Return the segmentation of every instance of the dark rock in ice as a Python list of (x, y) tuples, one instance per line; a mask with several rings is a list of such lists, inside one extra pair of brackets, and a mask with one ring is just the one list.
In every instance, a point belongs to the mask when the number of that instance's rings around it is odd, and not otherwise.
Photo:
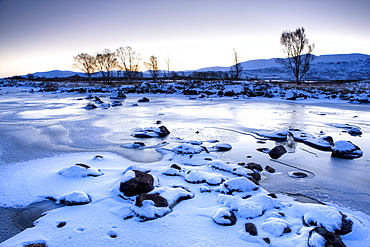
[(266, 237), (262, 239), (268, 244), (272, 243), (271, 242), (269, 238)]
[(256, 163), (251, 162), (246, 165), (247, 168), (252, 170), (263, 171), (263, 169), (261, 165)]
[(322, 137), (321, 139), (327, 142), (332, 146), (334, 145), (334, 141), (332, 137), (330, 136), (324, 136), (326, 137)]
[(66, 222), (61, 222), (59, 223), (58, 223), (57, 227), (60, 228), (64, 227), (66, 224)]
[(162, 124), (162, 121), (158, 120), (157, 119), (156, 124)]
[(214, 147), (219, 151), (227, 151), (233, 148), (232, 147), (230, 144), (224, 143), (217, 143)]
[(163, 197), (157, 194), (148, 194), (145, 193), (141, 194), (136, 197), (135, 206), (141, 207), (143, 206), (142, 202), (145, 200), (150, 200), (154, 202), (154, 206), (157, 207), (168, 207), (169, 205), (167, 200)]
[(93, 103), (88, 103), (84, 108), (88, 110), (94, 109), (98, 107)]
[(346, 247), (341, 238), (338, 234), (328, 231), (326, 228), (322, 227), (315, 227), (314, 229), (309, 232), (309, 237), (308, 246), (311, 247), (315, 247), (311, 245), (310, 244), (310, 239), (313, 233), (315, 233), (315, 232), (321, 235), (325, 240), (325, 247)]
[(120, 184), (120, 186), (119, 190), (124, 193), (125, 196), (133, 196), (138, 195), (143, 193), (147, 193), (153, 190), (154, 188), (154, 179), (152, 175), (142, 172), (138, 170), (131, 170), (136, 173), (135, 174), (135, 178), (133, 178)]
[(349, 219), (347, 219), (347, 216), (340, 212), (342, 216), (342, 221), (341, 228), (335, 230), (335, 233), (339, 235), (345, 235), (351, 232), (352, 232), (353, 222)]
[(265, 170), (270, 173), (274, 173), (275, 171), (275, 169), (269, 166), (267, 166), (266, 165)]
[(285, 228), (284, 229), (283, 233), (290, 233), (291, 232), (291, 228), (288, 226)]
[(97, 96), (96, 97), (95, 95), (94, 100), (97, 104), (103, 104), (104, 102)]
[(247, 175), (251, 176), (253, 178), (258, 181), (261, 180), (261, 176), (258, 172), (254, 172), (252, 173), (248, 173)]
[(270, 194), (266, 194), (269, 196), (276, 199), (277, 198), (276, 194), (272, 193), (268, 193)]
[(299, 172), (295, 171), (297, 172), (288, 172), (288, 175), (293, 178), (304, 178), (309, 176), (305, 173), (303, 172)]
[(176, 164), (172, 164), (171, 167), (172, 168), (179, 170), (181, 170), (181, 167)]
[(284, 146), (275, 146), (274, 148), (270, 150), (269, 155), (272, 159), (277, 159), (281, 157), (281, 156), (287, 152), (287, 151)]
[(160, 131), (158, 134), (159, 134), (159, 137), (164, 137), (170, 134), (170, 132), (165, 126), (161, 126), (159, 127)]
[(245, 231), (249, 233), (249, 234), (254, 236), (258, 235), (257, 229), (255, 225), (252, 223), (246, 223), (245, 226)]
[(334, 146), (332, 149), (332, 157), (334, 157), (346, 159), (352, 159), (361, 157), (363, 154), (362, 150), (356, 145), (349, 141), (346, 141), (343, 140), (335, 142)]
[(348, 129), (348, 133), (352, 136), (359, 136), (363, 134), (361, 130), (355, 127), (352, 127), (349, 131)]
[(144, 97), (140, 99), (139, 98), (138, 102), (150, 102), (150, 100), (148, 98)]

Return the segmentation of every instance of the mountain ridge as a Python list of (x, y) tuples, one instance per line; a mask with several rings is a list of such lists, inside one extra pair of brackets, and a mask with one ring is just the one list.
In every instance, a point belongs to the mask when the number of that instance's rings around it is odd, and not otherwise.
[[(347, 80), (349, 75), (355, 75), (355, 79), (370, 79), (370, 55), (358, 53), (351, 53), (349, 54), (331, 54), (315, 56), (315, 58), (312, 62), (311, 70), (307, 75), (311, 75), (312, 79), (320, 79), (319, 74), (325, 72), (325, 79), (330, 78), (330, 72), (328, 75), (328, 70), (332, 70), (332, 73), (338, 73), (338, 70), (347, 70), (347, 75), (342, 78)], [(291, 76), (286, 68), (276, 62), (276, 58), (272, 58), (268, 59), (258, 59), (245, 61), (240, 63), (249, 78), (278, 79), (286, 78), (291, 80)], [(27, 75), (22, 75), (23, 78), (29, 78), (29, 76), (33, 76), (35, 78), (65, 78), (74, 76), (87, 77), (87, 73), (65, 70), (51, 70), (53, 71), (37, 72)], [(230, 71), (230, 67), (214, 66), (212, 67), (206, 67), (195, 70), (189, 70), (183, 71), (189, 74), (193, 72), (221, 71), (226, 72)], [(147, 72), (143, 72), (145, 77), (149, 76), (148, 70)], [(101, 74), (98, 71), (94, 77)]]

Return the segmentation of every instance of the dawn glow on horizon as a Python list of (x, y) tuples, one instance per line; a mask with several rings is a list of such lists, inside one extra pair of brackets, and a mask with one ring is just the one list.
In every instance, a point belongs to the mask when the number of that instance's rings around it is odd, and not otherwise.
[[(281, 33), (285, 30), (294, 30), (299, 27), (305, 27), (307, 37), (315, 46), (314, 55), (357, 53), (370, 54), (370, 30), (368, 26), (370, 22), (370, 0), (263, 0), (259, 1), (245, 0), (171, 0), (120, 0), (0, 0), (0, 78), (17, 75), (54, 70), (68, 70), (77, 71), (72, 66), (74, 62), (73, 57), (81, 53), (93, 54), (108, 49), (114, 51), (120, 47), (130, 46), (139, 53), (143, 62), (149, 61), (151, 55), (158, 57), (159, 69), (166, 69), (164, 59), (171, 59), (170, 69), (175, 71), (200, 69), (204, 67), (233, 65), (233, 48), (237, 51), (240, 61), (285, 57), (279, 41)], [(143, 64), (140, 70), (146, 70)]]

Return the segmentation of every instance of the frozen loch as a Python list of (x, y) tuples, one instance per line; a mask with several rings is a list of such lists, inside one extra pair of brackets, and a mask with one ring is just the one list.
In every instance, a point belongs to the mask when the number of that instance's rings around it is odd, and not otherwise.
[[(335, 246), (370, 246), (370, 174), (370, 104), (351, 104), (335, 100), (312, 100), (290, 101), (278, 99), (214, 97), (190, 99), (182, 95), (144, 95), (149, 101), (137, 101), (143, 98), (143, 94), (126, 94), (127, 98), (111, 99), (109, 93), (84, 94), (60, 93), (30, 93), (25, 88), (2, 88), (0, 98), (0, 203), (3, 220), (0, 229), (0, 246), (89, 246), (160, 246), (324, 246), (329, 243)], [(44, 209), (30, 226), (20, 230), (18, 214), (28, 217), (22, 210), (27, 210), (30, 206), (44, 201), (55, 205)]]

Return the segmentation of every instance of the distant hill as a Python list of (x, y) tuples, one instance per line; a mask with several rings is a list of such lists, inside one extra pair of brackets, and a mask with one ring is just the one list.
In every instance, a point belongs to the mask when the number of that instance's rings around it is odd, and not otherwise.
[[(337, 54), (316, 56), (312, 63), (310, 70), (304, 80), (357, 80), (370, 79), (370, 55), (355, 53), (353, 54)], [(243, 66), (245, 78), (253, 78), (269, 80), (279, 80), (294, 79), (291, 72), (281, 65), (277, 63), (275, 58), (263, 59), (251, 60), (240, 63)], [(54, 70), (53, 71), (43, 72), (39, 72), (32, 74), (35, 78), (64, 78), (76, 76), (83, 77), (87, 77), (86, 73), (78, 72)], [(191, 74), (192, 72), (221, 71), (225, 72), (230, 71), (230, 67), (224, 67), (216, 66), (214, 67), (208, 67), (186, 72), (186, 74)], [(149, 72), (143, 72), (144, 77), (149, 77)], [(100, 76), (100, 73), (96, 73), (91, 76), (96, 77)], [(30, 75), (25, 75), (21, 77), (27, 78)]]

